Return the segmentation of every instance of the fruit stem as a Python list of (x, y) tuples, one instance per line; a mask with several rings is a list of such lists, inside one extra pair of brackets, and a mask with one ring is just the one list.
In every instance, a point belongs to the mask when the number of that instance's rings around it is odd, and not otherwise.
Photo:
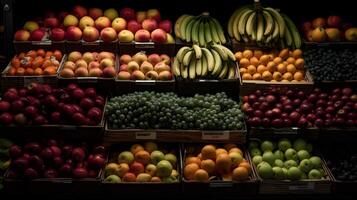
[(260, 0), (254, 0), (254, 6), (255, 10), (261, 10), (261, 5)]
[(209, 16), (209, 12), (204, 12), (203, 11), (202, 16)]

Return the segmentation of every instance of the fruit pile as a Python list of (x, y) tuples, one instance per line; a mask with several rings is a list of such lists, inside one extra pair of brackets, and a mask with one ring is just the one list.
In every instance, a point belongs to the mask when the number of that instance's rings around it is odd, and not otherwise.
[(167, 148), (163, 146), (159, 146), (155, 143), (151, 142), (147, 142), (143, 145), (139, 144), (133, 144), (130, 149), (130, 151), (123, 151), (119, 153), (115, 153), (112, 157), (110, 162), (105, 168), (105, 177), (104, 182), (109, 183), (132, 182), (158, 182), (171, 183), (178, 182), (179, 178), (179, 174), (177, 170), (178, 164), (178, 159), (175, 154), (175, 150)]
[(287, 139), (280, 139), (277, 144), (271, 141), (264, 141), (260, 144), (257, 142), (251, 142), (249, 145), (250, 154), (259, 176), (264, 179), (289, 180), (316, 179), (324, 179), (327, 175), (323, 168), (323, 164), (321, 158), (317, 156), (313, 156), (313, 146), (302, 139), (295, 139), (293, 142)]
[(11, 160), (9, 156), (9, 148), (11, 147), (12, 143), (12, 142), (7, 139), (1, 138), (0, 139), (0, 192), (3, 188), (3, 175), (4, 175), (6, 170), (10, 167)]
[(235, 53), (235, 57), (239, 62), (239, 69), (243, 80), (261, 80), (273, 82), (298, 82), (305, 81), (304, 59), (302, 57), (302, 51), (298, 49), (291, 51), (287, 49), (282, 49), (284, 50), (273, 52), (267, 53), (260, 50), (249, 50), (239, 51)]
[(201, 46), (205, 46), (212, 42), (215, 43), (224, 44), (227, 42), (224, 33), (223, 29), (218, 20), (210, 16), (209, 17), (209, 13), (205, 12), (198, 16), (189, 15), (185, 14), (180, 16), (177, 20), (175, 24), (174, 29), (176, 37), (182, 40), (187, 42), (191, 42), (195, 44), (199, 44)]
[(62, 59), (62, 52), (57, 50), (53, 51), (45, 51), (42, 49), (38, 50), (29, 50), (31, 51), (21, 53), (13, 57), (10, 63), (10, 67), (5, 74), (8, 76), (31, 76), (52, 75), (56, 75)]
[(299, 48), (301, 47), (301, 39), (298, 31), (295, 25), (289, 17), (284, 14), (280, 13), (276, 10), (270, 7), (263, 8), (259, 3), (255, 3), (255, 5), (249, 5), (243, 6), (235, 11), (230, 18), (228, 22), (228, 33), (231, 38), (234, 38), (238, 41), (242, 41), (246, 43), (250, 42), (267, 45), (276, 44), (281, 46), (282, 49), (288, 47), (292, 49)]
[(304, 52), (304, 57), (309, 70), (313, 76), (315, 81), (338, 81), (353, 80), (357, 80), (357, 71), (356, 67), (357, 59), (357, 51), (350, 50), (346, 49), (334, 49), (316, 48), (312, 48), (314, 49), (309, 49)]
[(338, 143), (340, 146), (345, 148), (339, 148), (335, 151), (328, 151), (328, 148), (326, 151), (325, 157), (327, 165), (336, 179), (342, 181), (357, 181), (357, 153), (356, 148), (352, 145), (347, 145), (346, 147), (346, 143)]
[(67, 85), (67, 88), (52, 88), (51, 86), (44, 84), (31, 83), (27, 88), (10, 88), (2, 95), (0, 103), (0, 125), (16, 125), (21, 126), (30, 125), (60, 124), (91, 125), (98, 125), (102, 119), (102, 111), (104, 107), (105, 101), (104, 97), (98, 94), (95, 88), (89, 88), (83, 89), (74, 84)]
[(310, 22), (311, 21), (306, 21), (301, 25), (301, 29), (307, 41), (316, 42), (325, 42), (327, 41), (336, 42), (344, 40), (349, 41), (357, 41), (356, 32), (357, 34), (357, 28), (350, 23), (344, 22), (340, 16), (331, 15), (327, 19), (320, 17), (316, 18)]
[(165, 54), (154, 54), (146, 55), (145, 52), (139, 52), (132, 56), (125, 54), (121, 55), (119, 60), (120, 62), (120, 67), (119, 72), (117, 76), (119, 80), (131, 80), (129, 79), (136, 80), (172, 80), (171, 68), (170, 66), (171, 60), (169, 56)]
[(84, 143), (80, 145), (49, 139), (50, 140), (38, 141), (30, 141), (23, 145), (12, 145), (9, 150), (11, 161), (10, 169), (8, 172), (7, 177), (13, 179), (19, 179), (23, 178), (27, 179), (46, 178), (56, 178), (60, 177), (73, 178), (95, 178), (98, 176), (99, 172), (105, 165), (106, 151), (103, 146), (98, 146), (91, 148), (86, 144)]
[(329, 92), (324, 92), (317, 88), (315, 88), (310, 94), (306, 94), (302, 91), (295, 91), (289, 90), (281, 94), (278, 92), (268, 92), (263, 94), (259, 89), (253, 94), (243, 97), (243, 104), (242, 108), (248, 118), (247, 122), (250, 126), (257, 127), (261, 126), (266, 127), (273, 127), (277, 128), (284, 127), (297, 127), (301, 128), (312, 127), (353, 127), (357, 126), (357, 94), (353, 93), (352, 88), (337, 88)]
[(116, 73), (115, 64), (115, 55), (110, 52), (99, 52), (101, 53), (93, 52), (88, 52), (82, 53), (75, 51), (68, 54), (68, 60), (64, 63), (63, 68), (60, 72), (60, 76), (64, 78), (83, 77), (98, 77), (111, 78), (115, 77)]
[(240, 104), (233, 100), (228, 98), (225, 93), (218, 93), (214, 95), (207, 94), (206, 96), (196, 94), (194, 97), (179, 97), (173, 93), (136, 92), (127, 95), (111, 98), (106, 107), (106, 115), (108, 122), (109, 128), (120, 129), (130, 128), (151, 129), (199, 129), (204, 130), (208, 129), (219, 130), (239, 130), (243, 129), (243, 120), (244, 116), (240, 108)]
[(173, 65), (173, 72), (177, 77), (181, 77), (184, 79), (193, 79), (197, 78), (210, 79), (235, 79), (236, 66), (235, 62), (236, 59), (233, 53), (227, 47), (218, 44), (214, 44), (206, 48), (194, 44), (192, 47), (182, 47), (178, 52), (174, 60)]
[(143, 42), (150, 41), (161, 43), (175, 43), (171, 33), (172, 24), (170, 20), (161, 20), (160, 12), (156, 9), (150, 9), (147, 11), (136, 11), (130, 8), (122, 8), (119, 13), (114, 8), (110, 8), (104, 11), (99, 8), (87, 8), (80, 6), (75, 6), (71, 11), (67, 12), (64, 11), (57, 14), (49, 11), (44, 18), (36, 21), (28, 21), (24, 24), (23, 29), (16, 31), (14, 37), (15, 41), (39, 41), (49, 39), (53, 41), (61, 41), (65, 40), (72, 41), (78, 41), (82, 39), (87, 42), (93, 42), (99, 39), (105, 42), (111, 42), (119, 40), (121, 42), (132, 42), (133, 40)]
[[(191, 181), (207, 182), (211, 180), (232, 181), (241, 181), (248, 180), (251, 172), (251, 165), (244, 157), (242, 150), (238, 148), (235, 144), (227, 144), (222, 147), (211, 145), (205, 145), (199, 152), (195, 152), (195, 146), (189, 147), (187, 149), (187, 153), (185, 161), (185, 165), (183, 170), (185, 179)], [(193, 150), (191, 153), (189, 149)]]

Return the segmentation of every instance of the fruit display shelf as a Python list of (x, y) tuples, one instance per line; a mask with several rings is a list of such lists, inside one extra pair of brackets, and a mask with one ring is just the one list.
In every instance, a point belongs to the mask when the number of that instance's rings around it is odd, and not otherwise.
[[(281, 137), (278, 144), (266, 140), (262, 141), (258, 139), (251, 138), (251, 142), (249, 146), (250, 153), (248, 153), (249, 159), (253, 161), (253, 170), (257, 176), (258, 180), (260, 181), (259, 190), (259, 194), (327, 194), (331, 193), (332, 181), (333, 181), (326, 163), (321, 156), (320, 151), (313, 148), (310, 143), (311, 151), (309, 148), (307, 143), (299, 137), (295, 141), (299, 141), (300, 144), (290, 143), (290, 145), (282, 144), (280, 145), (280, 141), (289, 141), (288, 139)], [(298, 150), (305, 151), (306, 148), (313, 153), (311, 156), (316, 157), (316, 155), (320, 157), (321, 165), (324, 174), (320, 174), (321, 179), (310, 178), (306, 178), (306, 176), (310, 177), (310, 172), (308, 176), (305, 173), (305, 178), (301, 175), (296, 178), (292, 171), (290, 176), (288, 169), (285, 174), (284, 170), (282, 171), (284, 175), (282, 176), (275, 172), (272, 168), (279, 166), (275, 160), (272, 161), (276, 164), (270, 166), (268, 154), (270, 153), (273, 158), (277, 159), (276, 151), (280, 151), (282, 157), (289, 161), (281, 162), (283, 166), (289, 169), (297, 165), (289, 164), (286, 163), (291, 161), (287, 159), (287, 151), (296, 152), (290, 155), (292, 158), (297, 157), (299, 158), (303, 156)], [(258, 165), (264, 163), (264, 165), (269, 165), (270, 170), (263, 166)], [(295, 167), (299, 173), (302, 173), (300, 167)], [(268, 148), (277, 149), (274, 153)], [(264, 173), (265, 178), (258, 174), (260, 173)], [(318, 171), (319, 170), (309, 168), (311, 173), (312, 170)], [(256, 159), (255, 156), (260, 156), (260, 159)], [(258, 142), (262, 142), (260, 147)], [(264, 155), (260, 152), (264, 150)], [(281, 153), (285, 150), (285, 154)], [(257, 170), (261, 167), (261, 171)], [(282, 178), (286, 175), (286, 179)], [(254, 145), (251, 143), (257, 143)], [(279, 148), (275, 147), (273, 146), (278, 146)], [(309, 160), (301, 158), (303, 160)], [(289, 168), (288, 165), (292, 165)], [(296, 161), (293, 162), (296, 164)]]
[(165, 43), (145, 42), (138, 42), (134, 41), (129, 43), (121, 42), (118, 43), (118, 49), (121, 55), (122, 54), (134, 54), (140, 51), (144, 51), (147, 53), (164, 53), (170, 56), (174, 56), (175, 54), (175, 43)]
[[(254, 172), (251, 167), (252, 163), (248, 156), (247, 152), (239, 145), (232, 143), (223, 142), (223, 143), (203, 145), (201, 144), (184, 144), (182, 148), (182, 164), (181, 168), (182, 180), (182, 189), (184, 193), (191, 193), (204, 192), (208, 194), (231, 194), (243, 196), (246, 195), (256, 195), (258, 191), (259, 182)], [(224, 165), (228, 165), (229, 173), (227, 176), (221, 177), (220, 172), (227, 173)], [(239, 159), (245, 159), (249, 166), (244, 166), (244, 161)], [(205, 158), (205, 156), (211, 157), (215, 157), (216, 160), (213, 161), (212, 158)], [(221, 158), (218, 157), (221, 153), (226, 155)], [(236, 164), (231, 163), (230, 160), (236, 160)], [(196, 173), (199, 169), (202, 173), (201, 175)], [(214, 170), (208, 173), (208, 170), (212, 170), (212, 163)], [(237, 151), (229, 151), (234, 148)], [(188, 180), (186, 176), (188, 176), (192, 179)], [(228, 158), (228, 163), (224, 160)], [(196, 172), (192, 175), (192, 170)], [(244, 167), (246, 170), (239, 169)], [(213, 154), (209, 151), (215, 151)], [(202, 163), (206, 160), (205, 164)]]
[[(179, 194), (181, 191), (181, 164), (182, 160), (181, 149), (181, 145), (172, 143), (162, 143), (146, 142), (144, 143), (118, 143), (110, 147), (110, 151), (108, 156), (107, 165), (101, 175), (101, 188), (105, 193), (125, 195), (132, 195), (139, 191), (151, 196), (159, 191), (164, 191), (171, 194)], [(107, 178), (107, 172), (112, 171), (109, 167), (110, 163), (118, 166), (119, 170), (114, 170), (114, 174), (120, 174), (119, 179), (121, 181)], [(160, 157), (170, 153), (176, 156), (176, 162), (175, 166), (172, 166), (172, 161), (168, 161)], [(176, 175), (170, 175), (166, 177), (162, 177), (158, 178), (158, 170), (163, 174), (170, 169), (176, 170)], [(157, 179), (156, 181), (151, 179), (143, 178), (138, 177), (141, 174), (150, 174), (151, 178)], [(132, 157), (134, 161), (129, 165), (125, 164), (130, 161), (130, 157)], [(161, 160), (167, 163), (162, 163), (158, 166)], [(175, 176), (173, 180), (171, 176)], [(125, 165), (129, 167), (126, 169)], [(147, 162), (149, 163), (141, 164)], [(127, 172), (123, 174), (126, 170)]]
[(65, 41), (65, 49), (67, 53), (69, 53), (73, 51), (102, 51), (117, 52), (118, 50), (118, 41), (106, 42), (99, 40), (91, 42), (87, 42), (82, 40), (78, 41)]

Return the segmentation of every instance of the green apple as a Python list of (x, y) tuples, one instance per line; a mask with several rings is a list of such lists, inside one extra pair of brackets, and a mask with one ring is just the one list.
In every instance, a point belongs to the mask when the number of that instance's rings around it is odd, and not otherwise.
[(319, 169), (322, 168), (322, 161), (320, 157), (316, 156), (313, 156), (309, 159), (313, 165), (314, 170), (315, 169)]
[(168, 154), (165, 154), (164, 159), (170, 162), (173, 167), (175, 167), (177, 163), (177, 158), (174, 154), (170, 153), (166, 153)]
[(302, 160), (311, 158), (310, 157), (310, 155), (308, 151), (306, 150), (301, 150), (297, 152), (298, 159), (301, 161)]
[(129, 166), (134, 160), (134, 155), (129, 151), (124, 151), (120, 153), (118, 157), (118, 161), (119, 165), (121, 163), (127, 163)]
[(151, 176), (155, 176), (157, 167), (153, 164), (148, 164), (145, 168), (145, 172), (151, 175)]
[(259, 148), (259, 143), (257, 141), (253, 141), (249, 143), (249, 148), (248, 146), (249, 150), (250, 150), (254, 148)]
[(280, 150), (276, 150), (274, 153), (275, 159), (285, 160), (284, 159), (284, 153)]
[(257, 155), (261, 155), (262, 154), (260, 149), (258, 148), (252, 148), (250, 151), (251, 156), (253, 156), (253, 157)]
[(270, 151), (267, 151), (263, 153), (262, 160), (268, 163), (272, 166), (274, 165), (275, 158), (274, 154)]
[(121, 182), (121, 178), (118, 176), (113, 174), (108, 176), (104, 179), (105, 184), (106, 183), (120, 183)]
[(255, 156), (254, 156), (252, 160), (255, 166), (256, 166), (260, 163), (262, 162), (262, 156), (258, 155), (257, 155)]
[(150, 182), (152, 177), (150, 174), (146, 173), (140, 173), (136, 178), (136, 182)]
[(170, 176), (162, 178), (162, 182), (167, 183), (173, 183), (178, 182), (178, 179), (177, 178), (172, 176)]
[(302, 179), (307, 179), (307, 175), (303, 172), (302, 171), (301, 178)]
[(300, 169), (297, 167), (290, 167), (288, 170), (288, 178), (291, 180), (299, 180), (301, 177), (301, 173), (302, 173)]
[(293, 142), (293, 147), (296, 151), (305, 150), (306, 150), (307, 143), (306, 142), (306, 141), (300, 138), (296, 140)]
[(119, 169), (119, 165), (115, 163), (108, 163), (110, 164), (106, 165), (105, 170), (105, 175), (107, 176), (114, 175), (118, 175)]
[(156, 169), (156, 175), (160, 177), (167, 177), (171, 175), (173, 168), (170, 162), (166, 160), (162, 160), (157, 164)]
[(292, 167), (297, 167), (298, 165), (296, 161), (294, 160), (288, 160), (284, 162), (284, 167), (288, 169)]
[(306, 150), (311, 154), (313, 150), (313, 148), (312, 144), (308, 143), (306, 146)]
[(287, 179), (288, 175), (288, 169), (284, 168), (282, 168), (283, 173), (284, 177), (284, 179)]
[(285, 138), (281, 139), (280, 139), (278, 143), (278, 148), (282, 151), (284, 152), (288, 149), (292, 147), (290, 140), (289, 140)]
[(281, 169), (284, 165), (284, 162), (282, 160), (278, 159), (277, 158), (274, 162), (274, 166), (281, 167)]
[(264, 141), (260, 144), (262, 145), (260, 146), (262, 151), (264, 152), (269, 151), (273, 151), (274, 149), (274, 144), (270, 141), (266, 141), (268, 140)]
[(285, 156), (286, 160), (297, 160), (298, 156), (297, 158), (297, 154), (296, 150), (295, 150), (291, 148), (287, 149), (285, 152)]
[(313, 169), (313, 165), (309, 159), (304, 159), (300, 162), (299, 166), (300, 170), (306, 173), (307, 173), (311, 170)]
[(322, 175), (320, 171), (316, 169), (312, 169), (308, 174), (308, 178), (311, 179), (321, 179), (322, 177)]
[(260, 163), (257, 167), (257, 169), (259, 176), (260, 176), (264, 179), (272, 179), (274, 174), (272, 168), (270, 164), (266, 162), (264, 162)]
[(274, 179), (279, 180), (285, 179), (284, 178), (284, 173), (282, 169), (283, 168), (278, 167), (274, 167), (272, 168), (274, 175), (273, 174), (274, 178)]
[(156, 164), (160, 162), (160, 161), (165, 159), (165, 154), (164, 156), (163, 152), (156, 150), (152, 152), (150, 156), (151, 160), (152, 163), (156, 165)]
[(320, 168), (321, 169), (318, 169), (322, 175), (323, 178), (326, 174), (324, 169)]

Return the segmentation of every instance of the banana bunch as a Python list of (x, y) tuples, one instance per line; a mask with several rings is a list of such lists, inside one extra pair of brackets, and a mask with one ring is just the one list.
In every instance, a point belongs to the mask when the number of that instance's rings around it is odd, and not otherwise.
[(292, 21), (284, 15), (279, 13), (278, 11), (270, 7), (262, 7), (259, 2), (258, 2), (253, 5), (244, 6), (236, 10), (230, 18), (228, 22), (228, 33), (230, 37), (235, 38), (238, 42), (242, 42), (248, 43), (250, 42), (268, 46), (278, 44), (293, 48), (293, 49), (301, 47), (301, 39), (296, 27)]
[(176, 77), (181, 77), (184, 79), (234, 79), (235, 77), (236, 66), (234, 61), (237, 60), (231, 50), (224, 46), (219, 44), (213, 44), (207, 47), (199, 47), (196, 43), (191, 47), (182, 47), (178, 52), (174, 60), (172, 68), (173, 72)]
[(227, 43), (222, 27), (216, 18), (212, 18), (208, 13), (204, 13), (198, 16), (187, 15), (185, 14), (179, 17), (175, 23), (174, 29), (176, 36), (182, 40), (190, 43), (191, 42), (195, 44), (199, 44), (201, 46), (205, 46), (210, 43), (223, 44)]

